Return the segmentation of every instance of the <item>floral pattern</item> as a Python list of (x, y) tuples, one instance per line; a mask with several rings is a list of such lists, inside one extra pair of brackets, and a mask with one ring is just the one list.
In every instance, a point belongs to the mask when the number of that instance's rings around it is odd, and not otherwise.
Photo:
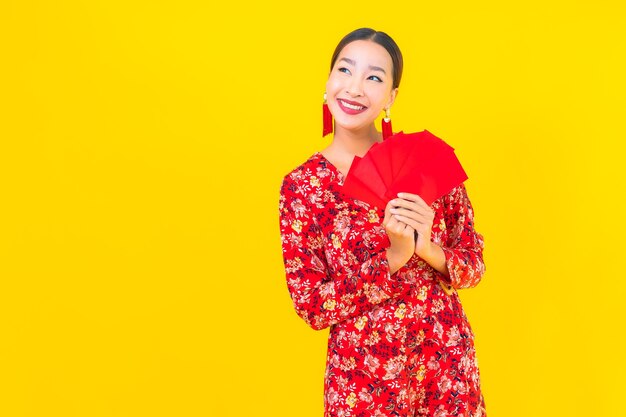
[(431, 240), (444, 248), (449, 277), (438, 272), (416, 255), (396, 273), (390, 274), (386, 251), (389, 240), (381, 223), (384, 216), (384, 207), (375, 207), (347, 196), (342, 191), (343, 175), (318, 152), (283, 178), (279, 203), (280, 227), (287, 286), (297, 314), (314, 330), (330, 328), (324, 383), (324, 417), (395, 416), (399, 417), (446, 416), (480, 417), (486, 416), (474, 346), (474, 336), (455, 289), (475, 287), (484, 275), (483, 237), (474, 230), (472, 207), (463, 183), (431, 205), (435, 212)]

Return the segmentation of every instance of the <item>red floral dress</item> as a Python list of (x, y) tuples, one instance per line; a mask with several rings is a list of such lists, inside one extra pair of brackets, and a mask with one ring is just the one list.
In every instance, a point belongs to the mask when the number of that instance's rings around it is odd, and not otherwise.
[(431, 239), (444, 249), (449, 278), (438, 272), (416, 255), (396, 273), (390, 274), (386, 251), (389, 241), (383, 226), (384, 207), (373, 207), (342, 193), (343, 175), (318, 151), (283, 179), (279, 199), (280, 227), (287, 286), (297, 314), (314, 330), (330, 327), (324, 385), (324, 417), (400, 416), (405, 417), (486, 416), (473, 340), (474, 336), (455, 289), (474, 287), (481, 279), (485, 269), (482, 257), (483, 237), (474, 230), (472, 207), (463, 184), (432, 204), (435, 213)]

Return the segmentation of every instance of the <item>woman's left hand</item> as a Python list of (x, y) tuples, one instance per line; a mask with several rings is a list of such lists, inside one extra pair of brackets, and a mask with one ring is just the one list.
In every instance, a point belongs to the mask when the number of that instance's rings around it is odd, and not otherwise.
[(434, 212), (419, 195), (408, 193), (399, 193), (397, 198), (391, 201), (394, 208), (390, 209), (391, 214), (398, 220), (412, 227), (417, 233), (417, 239), (415, 247), (415, 253), (423, 259), (428, 259), (432, 256), (433, 246), (431, 239), (431, 233), (434, 216)]

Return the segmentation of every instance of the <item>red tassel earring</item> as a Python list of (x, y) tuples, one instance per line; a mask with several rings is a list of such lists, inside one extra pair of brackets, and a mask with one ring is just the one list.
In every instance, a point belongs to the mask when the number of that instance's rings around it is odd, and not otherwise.
[(393, 135), (391, 122), (390, 117), (390, 113), (389, 108), (385, 109), (385, 117), (383, 118), (382, 125), (382, 132), (383, 140), (384, 140)]
[(332, 115), (328, 107), (326, 99), (326, 93), (324, 93), (323, 112), (323, 137), (327, 135), (333, 131), (333, 122)]

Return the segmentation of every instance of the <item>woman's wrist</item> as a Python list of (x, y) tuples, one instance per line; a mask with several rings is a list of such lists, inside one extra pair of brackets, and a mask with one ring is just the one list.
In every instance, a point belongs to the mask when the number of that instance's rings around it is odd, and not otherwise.
[(429, 263), (436, 255), (437, 248), (440, 247), (432, 241), (428, 241), (426, 245), (418, 248), (417, 245), (415, 252), (418, 256), (426, 262)]
[(390, 275), (392, 275), (405, 265), (411, 257), (410, 254), (407, 258), (406, 254), (399, 253), (391, 247), (386, 249)]
[(423, 250), (416, 254), (426, 262), (439, 272), (445, 275), (448, 275), (448, 269), (447, 269), (445, 252), (441, 246), (431, 241), (430, 241), (428, 246)]

